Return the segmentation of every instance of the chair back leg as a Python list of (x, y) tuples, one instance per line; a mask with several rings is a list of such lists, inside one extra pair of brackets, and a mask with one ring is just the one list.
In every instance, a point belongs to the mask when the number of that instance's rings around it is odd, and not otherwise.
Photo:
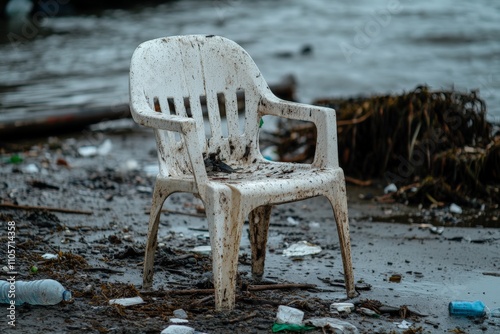
[(261, 278), (264, 272), (267, 242), (272, 206), (262, 206), (252, 210), (249, 216), (249, 228), (250, 240), (252, 255), (252, 273), (255, 278)]
[(344, 177), (343, 179), (343, 174), (341, 179), (336, 181), (330, 192), (326, 196), (330, 202), (333, 210), (338, 232), (339, 240), (343, 265), (346, 290), (348, 298), (354, 298), (356, 295), (351, 254), (350, 237), (348, 219), (348, 213), (347, 198)]
[(143, 270), (143, 289), (149, 289), (152, 287), (154, 268), (154, 257), (157, 246), (157, 236), (161, 211), (164, 202), (170, 194), (167, 189), (157, 182), (154, 190), (149, 222), (147, 239), (145, 251), (145, 256)]

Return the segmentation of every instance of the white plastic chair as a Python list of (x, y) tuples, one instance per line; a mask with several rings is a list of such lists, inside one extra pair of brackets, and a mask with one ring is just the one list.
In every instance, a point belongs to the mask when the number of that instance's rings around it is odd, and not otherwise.
[[(257, 276), (263, 276), (270, 216), (272, 205), (300, 200), (321, 195), (327, 197), (333, 207), (341, 249), (347, 295), (352, 298), (355, 293), (350, 247), (346, 193), (343, 172), (338, 163), (335, 110), (280, 100), (272, 93), (252, 59), (239, 45), (225, 38), (217, 36), (190, 35), (161, 38), (142, 43), (133, 54), (130, 73), (130, 105), (134, 120), (138, 123), (155, 129), (160, 168), (156, 181), (149, 224), (143, 275), (143, 288), (147, 289), (152, 287), (154, 256), (157, 245), (157, 235), (160, 212), (165, 199), (174, 192), (196, 193), (204, 203), (207, 217), (212, 253), (216, 311), (234, 309), (239, 246), (245, 218), (248, 217), (252, 252), (252, 273)], [(312, 164), (299, 164), (267, 161), (261, 154), (258, 145), (259, 123), (264, 114), (313, 122), (317, 129), (316, 153)], [(226, 173), (210, 167), (207, 174), (206, 162), (230, 166), (235, 172)], [(239, 122), (237, 94), (244, 95), (244, 121)], [(204, 120), (203, 111), (205, 102), (209, 120)], [(221, 112), (225, 108), (225, 117)]]

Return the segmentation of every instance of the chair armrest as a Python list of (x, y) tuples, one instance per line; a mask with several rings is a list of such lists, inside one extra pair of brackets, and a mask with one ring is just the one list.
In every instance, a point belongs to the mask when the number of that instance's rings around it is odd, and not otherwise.
[(336, 121), (336, 114), (334, 109), (286, 101), (273, 96), (273, 97), (266, 96), (261, 99), (258, 110), (259, 116), (270, 115), (292, 119), (312, 122), (315, 126), (317, 131), (317, 137), (315, 154), (313, 166), (321, 168), (326, 168), (339, 167), (338, 156), (337, 130)]
[(203, 130), (197, 130), (195, 120), (191, 118), (157, 112), (151, 112), (151, 110), (144, 111), (135, 109), (132, 113), (133, 118), (138, 124), (155, 129), (159, 129), (169, 131), (179, 132), (184, 140), (184, 142), (190, 161), (197, 186), (207, 183), (208, 179), (204, 164), (201, 146), (199, 139), (204, 137), (199, 136), (197, 132)]
[(195, 123), (194, 119), (190, 118), (167, 114), (159, 112), (154, 112), (151, 110), (139, 110), (135, 109), (132, 113), (132, 116), (135, 122), (141, 125), (151, 128), (177, 132), (184, 133), (185, 127)]

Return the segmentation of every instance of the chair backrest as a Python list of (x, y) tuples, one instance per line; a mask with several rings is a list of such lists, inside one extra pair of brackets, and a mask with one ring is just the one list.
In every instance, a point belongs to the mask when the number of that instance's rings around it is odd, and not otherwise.
[[(217, 154), (220, 159), (231, 161), (253, 158), (258, 150), (258, 138), (259, 118), (257, 110), (261, 95), (271, 93), (259, 70), (247, 52), (231, 40), (217, 36), (191, 35), (156, 39), (142, 43), (135, 51), (131, 61), (130, 80), (131, 111), (147, 108), (150, 113), (160, 112), (194, 119), (199, 133), (198, 139), (204, 154)], [(178, 136), (171, 132), (155, 129), (160, 155), (160, 165), (162, 173), (173, 175), (191, 173), (189, 159)], [(244, 114), (238, 115), (243, 103)]]

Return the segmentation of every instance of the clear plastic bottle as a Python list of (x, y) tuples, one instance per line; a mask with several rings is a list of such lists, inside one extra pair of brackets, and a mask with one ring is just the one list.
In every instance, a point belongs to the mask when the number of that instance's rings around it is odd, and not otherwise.
[(66, 290), (59, 282), (51, 279), (44, 279), (42, 280), (38, 280), (26, 282), (27, 281), (15, 281), (15, 289), (11, 286), (11, 282), (7, 281), (0, 281), (0, 303), (5, 304), (10, 304), (13, 299), (16, 305), (20, 305), (26, 303), (33, 305), (54, 305), (59, 303), (64, 300), (65, 301), (71, 300), (72, 296), (70, 291)]

